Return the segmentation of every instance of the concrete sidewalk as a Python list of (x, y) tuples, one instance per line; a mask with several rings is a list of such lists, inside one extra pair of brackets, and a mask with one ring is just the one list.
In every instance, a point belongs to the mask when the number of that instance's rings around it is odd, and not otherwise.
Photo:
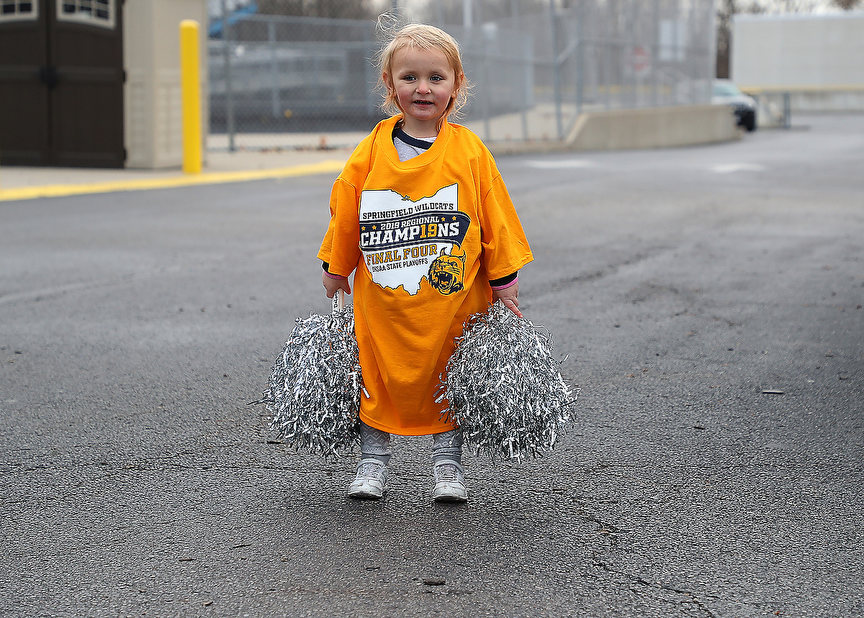
[(351, 148), (341, 148), (316, 150), (242, 151), (233, 153), (216, 151), (207, 153), (203, 171), (198, 174), (186, 174), (179, 168), (154, 170), (33, 167), (20, 167), (12, 166), (0, 168), (0, 201), (5, 201), (90, 193), (148, 189), (296, 176), (319, 173), (338, 174), (351, 152)]

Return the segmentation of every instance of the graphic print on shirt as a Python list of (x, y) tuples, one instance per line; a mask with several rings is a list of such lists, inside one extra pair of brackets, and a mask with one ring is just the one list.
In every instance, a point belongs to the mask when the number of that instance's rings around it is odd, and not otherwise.
[(391, 190), (364, 190), (361, 195), (359, 214), (360, 218), (360, 247), (367, 267), (375, 283), (385, 288), (396, 289), (401, 287), (412, 296), (417, 293), (424, 278), (441, 294), (448, 295), (460, 291), (463, 286), (465, 254), (461, 247), (471, 221), (467, 214), (458, 210), (458, 184), (453, 184), (440, 189), (433, 195), (414, 201)]
[(463, 287), (464, 266), (466, 257), (464, 251), (457, 253), (455, 249), (451, 249), (451, 255), (442, 254), (437, 257), (432, 263), (429, 268), (428, 275), (429, 281), (433, 288), (445, 295), (448, 295), (460, 291)]

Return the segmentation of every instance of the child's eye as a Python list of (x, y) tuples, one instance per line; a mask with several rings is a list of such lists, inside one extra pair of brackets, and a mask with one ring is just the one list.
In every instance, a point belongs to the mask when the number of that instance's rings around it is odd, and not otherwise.
[(442, 81), (444, 78), (442, 76), (438, 75), (434, 75), (430, 77), (431, 81)]
[(415, 78), (416, 77), (412, 74), (408, 74), (406, 75), (405, 75), (401, 78), (405, 81), (413, 81)]

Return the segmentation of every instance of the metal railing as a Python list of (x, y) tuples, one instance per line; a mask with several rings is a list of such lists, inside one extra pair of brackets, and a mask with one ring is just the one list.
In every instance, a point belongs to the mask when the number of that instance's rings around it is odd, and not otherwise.
[(742, 91), (754, 97), (757, 102), (759, 126), (766, 127), (792, 128), (792, 112), (799, 113), (814, 112), (818, 113), (831, 112), (860, 113), (864, 112), (864, 85), (815, 85), (753, 86), (743, 85)]

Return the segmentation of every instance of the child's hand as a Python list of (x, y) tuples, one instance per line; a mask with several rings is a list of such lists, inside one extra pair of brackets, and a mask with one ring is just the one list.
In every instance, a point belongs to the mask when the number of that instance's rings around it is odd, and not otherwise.
[(327, 298), (333, 298), (337, 291), (342, 290), (347, 294), (351, 294), (350, 284), (348, 278), (330, 274), (325, 271), (322, 274), (322, 282), (325, 289)]
[(524, 317), (518, 307), (518, 282), (514, 282), (513, 284), (503, 289), (493, 290), (493, 299), (500, 299), (506, 308), (510, 309), (515, 315), (521, 318)]

